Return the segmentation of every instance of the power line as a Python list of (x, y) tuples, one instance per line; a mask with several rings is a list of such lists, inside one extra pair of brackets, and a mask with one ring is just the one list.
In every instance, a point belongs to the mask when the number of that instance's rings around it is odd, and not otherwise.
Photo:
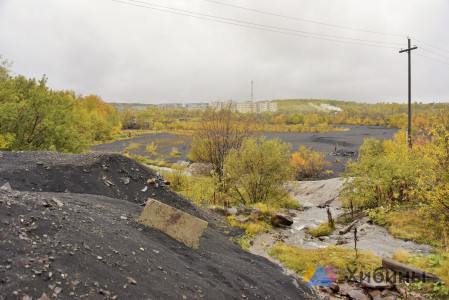
[(421, 45), (420, 48), (421, 49), (428, 52), (440, 57), (444, 58), (449, 60), (449, 57), (441, 55), (435, 52), (422, 47)]
[(201, 13), (194, 12), (186, 10), (149, 3), (144, 1), (132, 0), (126, 0), (129, 2), (133, 2), (145, 5), (153, 6), (155, 7), (177, 11), (184, 13), (192, 14), (204, 17), (218, 19), (230, 22), (236, 22), (249, 25), (256, 26), (264, 27), (272, 29), (298, 33), (305, 34), (321, 36), (329, 38), (334, 38), (343, 39), (360, 42), (375, 43), (379, 44), (402, 45), (402, 43), (387, 42), (381, 41), (361, 39), (346, 37), (331, 35), (310, 32), (292, 29), (267, 25), (256, 23), (227, 18), (220, 17), (212, 15)]
[[(111, 1), (128, 5), (133, 6), (165, 12), (174, 14), (186, 16), (199, 19), (238, 26), (271, 32), (274, 32), (283, 34), (315, 39), (336, 42), (357, 45), (368, 46), (372, 47), (383, 48), (398, 49), (398, 47), (384, 46), (355, 42), (340, 40), (336, 40), (339, 38), (349, 39), (343, 37), (333, 36), (329, 36), (337, 39), (326, 38), (293, 33), (284, 31), (261, 28), (262, 27), (266, 27), (270, 27), (269, 26), (258, 24), (253, 24), (260, 27), (246, 25), (234, 23), (227, 21), (221, 21), (224, 20), (229, 20), (231, 19), (227, 19), (213, 16), (207, 16), (209, 18), (198, 16), (202, 14), (187, 11), (179, 10), (184, 12), (177, 12), (171, 10), (178, 10), (173, 8), (163, 7), (167, 9), (164, 9), (147, 6), (146, 5), (156, 6), (156, 5), (140, 1), (133, 1), (135, 2), (147, 4), (144, 5), (117, 0), (111, 0)], [(234, 22), (247, 23), (249, 22), (245, 22), (236, 20), (232, 20)], [(377, 43), (385, 43), (383, 42), (366, 41), (366, 42)], [(307, 33), (312, 35), (315, 33)], [(290, 30), (288, 29), (280, 29), (283, 30)], [(216, 19), (209, 19), (211, 18), (218, 18)], [(218, 19), (223, 19), (221, 20), (216, 20)]]
[(403, 35), (386, 33), (382, 32), (368, 30), (355, 28), (351, 27), (343, 26), (332, 24), (321, 22), (310, 20), (294, 17), (278, 14), (265, 11), (238, 6), (211, 0), (205, 0), (205, 1), (213, 3), (222, 5), (241, 9), (255, 12), (268, 15), (280, 17), (305, 22), (317, 24), (332, 27), (352, 30), (364, 32), (384, 35), (389, 36), (402, 37), (406, 37)]
[(413, 37), (413, 39), (417, 41), (418, 42), (422, 43), (434, 48), (439, 50), (442, 51), (449, 53), (449, 50), (446, 50), (437, 46), (431, 44), (427, 42), (421, 41)]
[[(255, 9), (224, 3), (218, 1), (210, 0), (205, 0), (205, 1), (217, 4), (236, 8), (255, 12), (268, 15), (289, 19), (305, 22), (322, 25), (332, 27), (352, 30), (356, 31), (365, 32), (384, 35), (388, 36), (405, 37), (405, 35), (394, 34), (382, 32), (368, 30), (351, 27), (343, 26), (316, 21), (299, 18), (290, 16), (283, 15)], [(412, 38), (416, 41), (422, 43), (439, 50), (449, 53), (449, 50), (444, 49), (440, 47), (433, 45), (430, 43), (419, 40), (414, 37)], [(391, 44), (396, 44), (395, 42)]]
[(448, 65), (449, 65), (449, 63), (447, 62), (446, 62), (433, 58), (417, 53), (414, 54), (431, 60), (442, 63)]

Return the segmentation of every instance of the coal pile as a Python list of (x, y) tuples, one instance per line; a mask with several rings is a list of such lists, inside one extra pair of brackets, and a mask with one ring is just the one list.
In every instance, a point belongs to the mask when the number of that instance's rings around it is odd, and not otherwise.
[[(122, 155), (93, 153), (73, 155), (50, 152), (0, 152), (0, 186), (5, 186), (0, 191), (0, 299), (48, 299), (52, 298), (131, 299), (316, 299), (313, 293), (301, 282), (284, 274), (280, 268), (264, 258), (250, 254), (242, 249), (218, 229), (220, 223), (216, 216), (197, 207), (190, 201), (169, 190), (156, 172)], [(153, 198), (210, 222), (201, 239), (199, 248), (196, 252), (159, 231), (136, 223), (147, 197)]]

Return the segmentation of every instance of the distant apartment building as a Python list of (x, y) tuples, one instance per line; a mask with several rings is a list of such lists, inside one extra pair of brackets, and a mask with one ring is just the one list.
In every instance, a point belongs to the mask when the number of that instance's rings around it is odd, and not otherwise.
[(236, 104), (236, 110), (241, 113), (256, 113), (257, 111), (257, 102), (247, 101), (243, 102), (240, 102)]
[(169, 109), (178, 110), (182, 110), (183, 108), (183, 107), (182, 103), (163, 103), (165, 104), (160, 104), (158, 105), (158, 109), (163, 110), (171, 110)]
[[(236, 103), (234, 101), (231, 105), (231, 110), (236, 111), (242, 113), (256, 113), (269, 112), (273, 112), (277, 111), (278, 107), (277, 103), (269, 101), (251, 102), (253, 101), (247, 101), (243, 102)], [(223, 102), (216, 102), (212, 104), (212, 109), (217, 111), (218, 110), (225, 109), (229, 108), (229, 103)]]
[(132, 105), (131, 108), (131, 110), (136, 111), (143, 110), (147, 110), (148, 108), (148, 106), (144, 105)]
[(268, 112), (273, 112), (277, 111), (278, 107), (278, 104), (274, 102), (268, 101), (262, 101), (260, 102), (256, 102), (257, 109), (257, 113)]
[(209, 109), (209, 104), (207, 103), (188, 103), (185, 105), (185, 109), (188, 111), (194, 111), (198, 110), (205, 111)]

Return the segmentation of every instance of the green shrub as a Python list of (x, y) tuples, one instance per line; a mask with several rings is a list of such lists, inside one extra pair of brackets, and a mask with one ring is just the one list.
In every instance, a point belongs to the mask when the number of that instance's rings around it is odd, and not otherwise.
[(268, 141), (263, 137), (259, 139), (253, 138), (245, 140), (239, 149), (231, 149), (229, 153), (226, 157), (223, 170), (225, 175), (226, 186), (230, 188), (230, 195), (238, 202), (248, 205), (260, 202), (274, 205), (284, 198), (288, 197), (288, 193), (282, 185), (293, 178), (293, 170), (290, 158), (289, 145), (282, 143), (277, 139)]

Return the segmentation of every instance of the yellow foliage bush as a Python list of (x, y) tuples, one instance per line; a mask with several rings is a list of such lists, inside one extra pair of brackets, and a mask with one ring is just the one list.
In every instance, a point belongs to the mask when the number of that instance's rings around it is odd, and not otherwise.
[(311, 149), (304, 146), (299, 146), (298, 151), (292, 154), (292, 161), (295, 167), (295, 178), (298, 180), (310, 180), (317, 179), (323, 176), (331, 173), (332, 171), (325, 169), (331, 164), (324, 159), (326, 154), (322, 152), (311, 151)]

